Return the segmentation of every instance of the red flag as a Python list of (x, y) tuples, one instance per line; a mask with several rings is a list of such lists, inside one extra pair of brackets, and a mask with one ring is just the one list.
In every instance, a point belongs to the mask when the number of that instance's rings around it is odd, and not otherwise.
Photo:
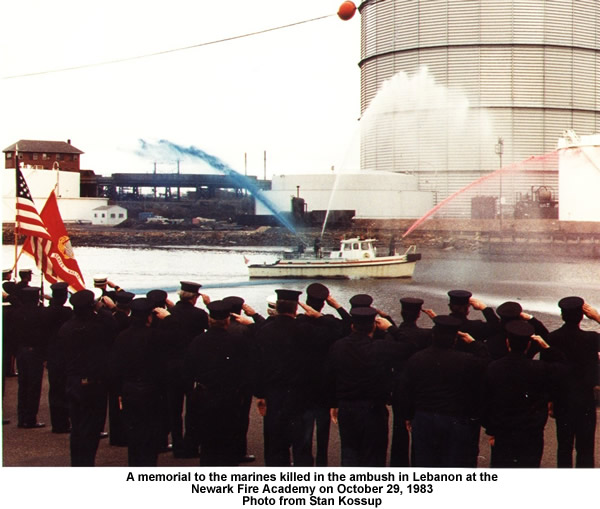
[(16, 208), (15, 231), (15, 235), (22, 234), (49, 240), (51, 239), (49, 234), (45, 227), (43, 222), (35, 207), (32, 197), (27, 184), (18, 166), (16, 169)]
[(37, 266), (41, 269), (44, 276), (49, 282), (63, 281), (68, 283), (70, 287), (77, 291), (85, 289), (84, 281), (72, 249), (69, 237), (59, 212), (56, 196), (52, 190), (40, 215), (44, 225), (52, 240), (29, 237), (23, 245), (23, 250), (32, 256), (36, 261)]

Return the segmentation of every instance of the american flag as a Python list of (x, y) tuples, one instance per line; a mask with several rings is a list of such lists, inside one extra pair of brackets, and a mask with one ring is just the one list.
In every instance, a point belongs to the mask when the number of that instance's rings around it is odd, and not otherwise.
[(36, 209), (30, 192), (27, 184), (18, 166), (16, 169), (16, 208), (15, 233), (46, 239), (51, 241), (51, 237), (45, 227), (43, 222)]

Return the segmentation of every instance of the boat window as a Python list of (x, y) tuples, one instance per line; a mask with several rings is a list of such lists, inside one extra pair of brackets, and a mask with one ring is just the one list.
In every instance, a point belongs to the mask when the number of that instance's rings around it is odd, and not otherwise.
[(349, 244), (343, 244), (343, 250), (349, 250), (351, 249), (351, 245)]
[(361, 244), (361, 249), (365, 250), (369, 250), (371, 246), (370, 245), (370, 244), (365, 242)]
[(352, 247), (354, 250), (358, 250), (359, 249), (359, 245), (358, 243), (354, 243), (352, 246)]

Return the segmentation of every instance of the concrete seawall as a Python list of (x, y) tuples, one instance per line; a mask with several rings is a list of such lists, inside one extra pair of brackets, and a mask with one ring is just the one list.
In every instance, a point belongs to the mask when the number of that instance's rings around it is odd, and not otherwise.
[[(402, 234), (413, 224), (414, 220), (363, 220), (357, 219), (352, 228), (338, 229), (327, 229), (322, 244), (325, 249), (336, 248), (340, 238), (350, 236), (375, 237), (381, 250), (386, 250), (393, 235), (398, 252), (410, 244), (415, 244), (420, 248), (431, 250), (447, 250), (451, 249), (489, 254), (541, 255), (550, 254), (571, 257), (600, 258), (600, 222), (563, 222), (556, 220), (503, 220), (501, 225), (499, 220), (428, 220), (406, 237), (402, 239)], [(216, 229), (199, 229), (190, 225), (125, 228), (66, 224), (72, 244), (76, 246), (141, 245), (150, 246), (184, 245), (233, 246), (297, 246), (301, 240), (311, 249), (314, 238), (320, 235), (321, 228), (299, 228), (297, 235), (281, 227), (243, 227), (221, 224)], [(14, 224), (4, 223), (2, 243), (14, 244)]]

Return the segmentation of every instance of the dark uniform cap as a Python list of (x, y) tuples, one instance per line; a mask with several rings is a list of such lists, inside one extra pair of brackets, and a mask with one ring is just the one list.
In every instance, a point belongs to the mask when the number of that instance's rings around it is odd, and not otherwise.
[(450, 299), (450, 303), (453, 304), (462, 305), (469, 304), (469, 300), (473, 294), (471, 292), (464, 290), (452, 290), (447, 293)]
[(21, 301), (25, 304), (31, 304), (37, 302), (39, 299), (41, 288), (39, 287), (25, 287), (20, 290), (20, 297)]
[(181, 289), (183, 291), (198, 294), (200, 293), (199, 289), (203, 286), (202, 285), (198, 283), (187, 281), (180, 281)]
[[(153, 307), (165, 307), (168, 295), (166, 291), (159, 289), (155, 289), (147, 292), (146, 297), (151, 302)], [(118, 291), (117, 296), (119, 292)]]
[(209, 313), (211, 319), (218, 320), (224, 320), (228, 318), (230, 314), (231, 310), (231, 305), (223, 300), (217, 300), (210, 302), (207, 306)]
[(130, 304), (135, 297), (135, 294), (125, 291), (119, 291), (121, 292), (116, 292), (115, 299), (116, 303), (122, 305), (126, 305)]
[(58, 282), (51, 285), (52, 295), (57, 297), (66, 295), (68, 290), (68, 283), (64, 282)]
[(244, 303), (244, 299), (238, 296), (229, 296), (222, 299), (226, 304), (230, 306), (230, 312), (238, 314), (242, 311), (242, 307)]
[(320, 283), (313, 283), (307, 287), (306, 292), (308, 297), (317, 301), (324, 301), (328, 298), (329, 294), (329, 289), (324, 285)]
[(535, 333), (535, 329), (532, 325), (525, 321), (519, 320), (513, 320), (506, 325), (505, 329), (509, 337), (522, 338), (529, 338)]
[(31, 276), (32, 274), (32, 269), (22, 269), (18, 271), (20, 277), (26, 276)]
[(300, 294), (303, 293), (300, 291), (284, 289), (277, 289), (279, 290), (275, 290), (277, 297), (278, 300), (282, 300), (293, 301), (298, 302)]
[(462, 323), (460, 319), (447, 315), (438, 315), (433, 318), (434, 326), (435, 330), (443, 333), (452, 334), (456, 334), (458, 331)]
[(417, 298), (405, 297), (400, 299), (400, 303), (401, 303), (403, 309), (418, 309), (420, 310), (424, 302), (423, 299)]
[(354, 308), (367, 307), (371, 306), (373, 299), (370, 295), (364, 294), (358, 294), (354, 296), (349, 300), (350, 305)]
[(581, 310), (584, 303), (584, 301), (581, 297), (574, 296), (562, 298), (558, 303), (559, 308), (560, 307), (562, 311), (570, 311)]
[(12, 275), (12, 269), (3, 269), (2, 273), (3, 275), (3, 280), (10, 279), (10, 278)]
[(136, 298), (131, 301), (130, 307), (132, 314), (137, 315), (149, 315), (156, 306), (152, 303), (151, 299), (141, 297), (143, 298)]
[(69, 300), (70, 304), (75, 308), (82, 309), (88, 307), (93, 307), (95, 303), (95, 295), (93, 291), (85, 289), (77, 292), (72, 295)]
[(374, 308), (361, 306), (363, 307), (355, 307), (351, 308), (350, 312), (353, 322), (358, 323), (364, 324), (373, 323), (377, 314), (377, 310)]
[(522, 307), (519, 303), (511, 301), (507, 301), (500, 305), (496, 310), (499, 317), (505, 320), (514, 320), (519, 318), (522, 311)]

